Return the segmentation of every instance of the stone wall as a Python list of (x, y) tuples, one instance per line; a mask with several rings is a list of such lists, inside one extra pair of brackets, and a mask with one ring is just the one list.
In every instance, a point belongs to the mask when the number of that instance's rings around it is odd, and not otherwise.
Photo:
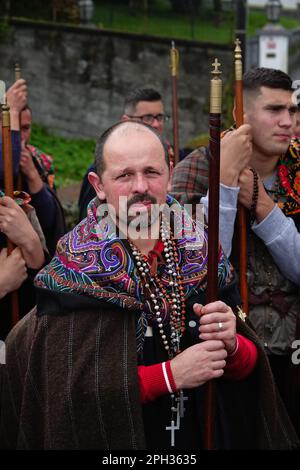
[[(119, 118), (122, 113), (124, 95), (134, 86), (150, 86), (156, 88), (162, 93), (167, 111), (171, 113), (171, 81), (169, 71), (169, 60), (170, 40), (107, 32), (92, 28), (67, 27), (18, 21), (12, 23), (6, 36), (0, 40), (0, 78), (12, 84), (13, 79), (13, 65), (16, 60), (21, 64), (23, 76), (28, 80), (31, 104), (35, 121), (62, 135), (76, 137), (95, 137)], [(221, 61), (224, 81), (228, 80), (232, 70), (231, 64), (232, 54), (229, 47), (217, 48), (209, 44), (201, 44), (189, 41), (178, 41), (176, 45), (180, 54), (180, 72), (178, 87), (180, 130), (180, 143), (183, 147), (187, 141), (200, 133), (207, 132), (208, 126), (208, 104), (211, 63), (216, 56)], [(171, 137), (171, 122), (167, 128), (167, 134)]]

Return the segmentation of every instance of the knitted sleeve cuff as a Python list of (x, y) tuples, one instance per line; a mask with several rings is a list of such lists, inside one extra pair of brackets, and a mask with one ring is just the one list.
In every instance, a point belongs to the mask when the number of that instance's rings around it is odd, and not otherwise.
[(161, 395), (172, 393), (176, 391), (176, 387), (172, 373), (170, 365), (170, 361), (165, 361), (167, 362), (152, 365), (150, 366), (138, 366), (138, 372), (141, 402), (144, 403), (154, 400)]
[(238, 347), (232, 353), (227, 356), (226, 362), (226, 366), (224, 370), (224, 377), (227, 379), (240, 380), (246, 377), (251, 374), (255, 367), (257, 360), (258, 354), (256, 346), (254, 343), (245, 337), (237, 333), (237, 337)]

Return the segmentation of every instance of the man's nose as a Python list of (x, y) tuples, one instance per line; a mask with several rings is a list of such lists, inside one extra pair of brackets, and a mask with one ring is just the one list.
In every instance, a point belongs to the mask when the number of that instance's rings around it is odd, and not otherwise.
[(296, 119), (295, 114), (290, 113), (290, 111), (289, 110), (285, 110), (283, 114), (281, 116), (280, 125), (286, 127), (296, 126), (295, 125)]
[(132, 191), (136, 193), (143, 193), (147, 192), (148, 188), (148, 182), (146, 177), (142, 174), (137, 174), (134, 179), (133, 184)]
[(151, 124), (151, 126), (156, 129), (159, 130), (161, 126), (161, 123), (155, 116)]

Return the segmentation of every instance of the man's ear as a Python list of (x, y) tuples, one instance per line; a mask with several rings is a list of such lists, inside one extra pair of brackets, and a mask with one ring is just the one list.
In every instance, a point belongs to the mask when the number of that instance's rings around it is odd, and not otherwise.
[(120, 120), (123, 121), (127, 121), (132, 120), (125, 114), (122, 115)]
[(170, 172), (169, 176), (169, 179), (167, 189), (168, 192), (170, 192), (172, 188), (172, 178), (174, 166), (172, 160), (170, 163), (169, 174)]
[(104, 200), (107, 198), (103, 189), (103, 185), (100, 177), (94, 172), (89, 172), (88, 174), (88, 178), (89, 182), (93, 187), (97, 195), (100, 200)]

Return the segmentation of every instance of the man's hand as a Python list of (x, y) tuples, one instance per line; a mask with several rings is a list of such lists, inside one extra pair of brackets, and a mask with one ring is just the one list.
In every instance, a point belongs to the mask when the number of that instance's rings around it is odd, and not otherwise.
[(236, 318), (231, 308), (221, 301), (215, 301), (203, 306), (199, 304), (194, 304), (193, 309), (196, 315), (200, 316), (199, 338), (205, 341), (212, 340), (219, 340), (223, 341), (226, 350), (228, 354), (234, 351), (236, 344)]
[(6, 94), (7, 102), (10, 109), (11, 125), (11, 130), (20, 130), (20, 114), (22, 110), (27, 103), (27, 85), (25, 79), (19, 79), (9, 88)]
[(40, 191), (43, 186), (43, 182), (35, 166), (33, 161), (32, 156), (29, 150), (26, 146), (25, 141), (21, 141), (21, 150), (20, 167), (21, 171), (25, 176), (27, 180), (28, 185), (30, 194), (34, 194)]
[(24, 281), (27, 277), (27, 271), (25, 261), (22, 256), (20, 248), (15, 248), (9, 256), (7, 254), (7, 249), (3, 248), (0, 253), (0, 298), (2, 298), (7, 294), (19, 288)]
[(28, 94), (26, 81), (23, 79), (19, 79), (9, 88), (6, 94), (7, 102), (11, 112), (15, 111), (19, 113), (20, 113), (26, 104), (27, 102), (27, 94)]
[(248, 124), (244, 124), (236, 130), (228, 132), (221, 140), (221, 149), (220, 172), (220, 182), (227, 186), (233, 187), (238, 185), (238, 179), (241, 172), (249, 163), (252, 153), (252, 143), (251, 126)]
[(214, 341), (206, 341), (192, 346), (188, 348), (171, 360), (170, 364), (173, 376), (177, 389), (194, 388), (199, 386), (212, 379), (220, 378), (224, 372), (224, 368), (226, 364), (225, 358), (227, 357), (227, 353), (224, 347), (224, 343), (221, 341), (212, 340)]
[[(250, 209), (252, 203), (253, 197), (253, 184), (254, 176), (252, 171), (248, 167), (241, 172), (239, 177), (238, 184), (240, 188), (238, 199), (240, 203), (248, 209)], [(275, 204), (265, 191), (263, 184), (260, 178), (258, 178), (258, 196), (255, 216), (257, 223), (261, 222), (272, 210)]]
[(44, 262), (44, 255), (42, 246), (38, 236), (28, 219), (25, 213), (11, 197), (2, 197), (0, 200), (0, 229), (13, 243), (21, 248), (23, 256), (28, 266), (34, 269), (39, 269)]
[(34, 231), (26, 215), (19, 205), (11, 198), (7, 197), (0, 198), (0, 228), (3, 233), (16, 245), (22, 247), (26, 243), (26, 239), (32, 235), (32, 231)]

